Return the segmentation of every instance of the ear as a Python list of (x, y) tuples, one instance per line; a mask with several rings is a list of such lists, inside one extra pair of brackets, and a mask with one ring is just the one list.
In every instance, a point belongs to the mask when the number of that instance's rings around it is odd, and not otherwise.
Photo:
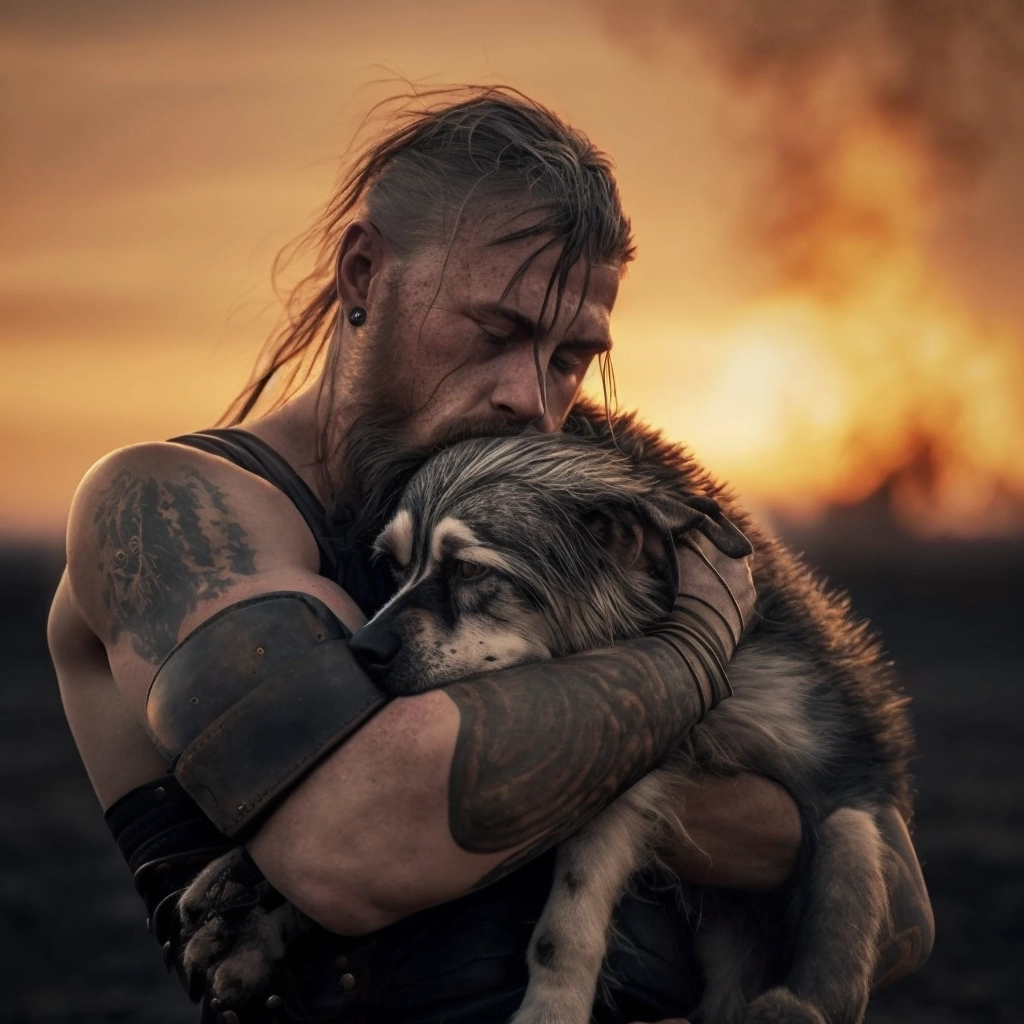
[(337, 294), (342, 308), (347, 310), (358, 305), (371, 312), (373, 285), (374, 279), (394, 257), (392, 251), (376, 227), (369, 220), (361, 219), (350, 223), (343, 233), (339, 245), (335, 269)]
[(667, 606), (671, 607), (678, 591), (678, 566), (675, 545), (669, 524), (652, 503), (638, 497), (614, 503), (592, 511), (582, 517), (583, 524), (602, 547), (623, 570), (643, 571), (658, 581), (664, 588)]

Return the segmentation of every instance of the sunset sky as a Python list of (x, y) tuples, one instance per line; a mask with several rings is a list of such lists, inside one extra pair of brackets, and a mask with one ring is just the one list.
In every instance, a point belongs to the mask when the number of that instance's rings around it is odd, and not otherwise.
[[(118, 446), (212, 424), (238, 389), (279, 313), (269, 281), (277, 250), (302, 232), (327, 197), (353, 131), (371, 103), (412, 83), (497, 82), (518, 86), (584, 130), (613, 157), (639, 248), (613, 321), (620, 400), (686, 443), (755, 504), (789, 515), (811, 515), (832, 501), (858, 501), (891, 476), (898, 514), (927, 533), (1006, 533), (1024, 525), (1024, 244), (1024, 32), (1011, 4), (949, 0), (909, 4), (921, 21), (898, 21), (889, 0), (852, 5), (867, 14), (839, 15), (833, 0), (801, 0), (785, 7), (801, 17), (765, 27), (752, 0), (728, 0), (707, 17), (695, 3), (651, 0), (621, 7), (609, 2), (410, 2), (79, 2), (4, 3), (0, 25), (0, 535), (23, 537), (58, 534), (77, 480), (97, 457)], [(961, 24), (971, 10), (992, 14), (984, 23)]]

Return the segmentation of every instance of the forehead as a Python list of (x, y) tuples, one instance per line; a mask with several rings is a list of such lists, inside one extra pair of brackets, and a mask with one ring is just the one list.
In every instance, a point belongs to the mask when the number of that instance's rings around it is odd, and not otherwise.
[[(502, 236), (529, 225), (537, 213), (511, 213), (507, 210), (499, 210), (468, 220), (460, 229), (449, 253), (441, 286), (445, 302), (472, 307), (499, 304), (512, 308), (538, 321), (560, 252), (560, 245), (552, 245), (531, 261), (529, 267), (513, 282), (519, 270), (547, 241), (545, 236), (530, 237), (510, 242), (495, 242)], [(617, 296), (621, 267), (594, 265), (588, 269), (582, 260), (571, 268), (565, 287), (557, 321), (551, 327), (551, 334), (594, 338), (607, 337), (609, 320)], [(544, 316), (550, 321), (554, 296), (553, 292)]]

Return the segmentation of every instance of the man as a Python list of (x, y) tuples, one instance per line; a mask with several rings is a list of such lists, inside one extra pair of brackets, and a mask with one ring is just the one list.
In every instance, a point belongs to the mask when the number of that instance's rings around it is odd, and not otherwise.
[[(609, 318), (633, 244), (607, 161), (583, 136), (511, 89), (467, 90), (407, 113), (356, 161), (321, 221), (321, 259), (303, 307), (285, 330), (235, 422), (249, 414), (274, 374), (321, 349), (325, 357), (310, 384), (244, 429), (128, 448), (102, 459), (82, 481), (68, 528), (68, 569), (54, 602), (49, 637), (69, 722), (101, 804), (151, 912), (150, 927), (180, 967), (209, 1019), (233, 1019), (218, 961), (231, 952), (226, 923), (281, 893), (324, 928), (257, 1011), (290, 1020), (489, 1021), (507, 1018), (523, 993), (525, 944), (551, 879), (547, 850), (654, 766), (729, 690), (724, 668), (754, 601), (747, 564), (724, 557), (699, 537), (680, 552), (681, 598), (658, 635), (590, 658), (582, 655), (388, 702), (364, 666), (388, 653), (363, 650), (358, 664), (347, 640), (389, 593), (367, 550), (409, 470), (439, 445), (477, 434), (560, 429), (592, 363), (610, 350)], [(756, 890), (779, 888), (814, 837), (788, 795), (769, 780), (750, 777), (695, 785), (679, 798), (694, 845), (673, 852), (677, 872), (691, 881)], [(599, 1020), (652, 1019), (688, 1011), (700, 997), (685, 927), (657, 888), (623, 905), (620, 923), (634, 950), (616, 950), (617, 997), (594, 1008)], [(922, 963), (930, 944), (930, 911), (904, 825), (894, 816), (889, 837), (903, 872), (893, 879), (894, 932), (882, 951), (880, 975), (897, 976)], [(213, 879), (207, 920), (181, 923), (173, 910), (178, 894), (207, 862), (243, 840), (251, 859), (236, 859), (239, 877)], [(565, 697), (564, 743), (538, 739), (546, 692), (557, 686)], [(516, 757), (497, 760), (495, 737)]]

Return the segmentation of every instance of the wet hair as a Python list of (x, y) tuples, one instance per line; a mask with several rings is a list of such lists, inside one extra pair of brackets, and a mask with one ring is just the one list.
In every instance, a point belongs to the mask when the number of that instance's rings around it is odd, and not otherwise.
[(555, 322), (570, 271), (581, 259), (585, 265), (584, 295), (592, 265), (625, 266), (634, 256), (629, 219), (624, 215), (609, 159), (588, 138), (545, 107), (510, 87), (467, 86), (396, 96), (374, 107), (366, 123), (383, 116), (384, 124), (374, 140), (362, 147), (344, 173), (338, 188), (307, 236), (279, 256), (274, 273), (292, 256), (312, 249), (315, 269), (295, 287), (286, 304), (287, 320), (268, 342), (253, 377), (225, 414), (223, 421), (236, 425), (247, 417), (279, 370), (286, 373), (283, 399), (309, 372), (328, 346), (341, 312), (336, 291), (335, 267), (339, 242), (346, 225), (358, 216), (367, 216), (399, 256), (405, 258), (428, 246), (452, 246), (461, 222), (477, 213), (503, 205), (535, 216), (515, 219), (520, 227), (492, 240), (495, 245), (536, 236), (537, 246), (518, 268), (507, 285), (506, 294), (545, 250), (559, 250), (540, 313)]

